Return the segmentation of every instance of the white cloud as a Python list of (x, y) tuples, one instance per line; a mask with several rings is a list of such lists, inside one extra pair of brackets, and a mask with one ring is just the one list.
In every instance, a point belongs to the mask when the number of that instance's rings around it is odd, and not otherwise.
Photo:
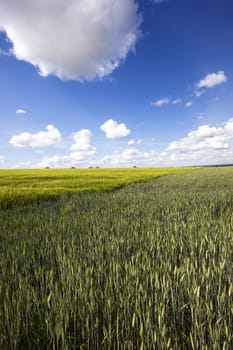
[(79, 130), (81, 131), (73, 133), (72, 137), (74, 141), (70, 148), (71, 152), (67, 155), (62, 155), (44, 156), (42, 160), (38, 165), (38, 167), (68, 167), (81, 165), (85, 164), (92, 163), (92, 158), (96, 152), (96, 147), (92, 145), (91, 140), (92, 135), (90, 130), (86, 129)]
[(36, 134), (34, 134), (26, 132), (20, 134), (12, 137), (9, 142), (12, 146), (17, 147), (25, 147), (40, 148), (50, 146), (60, 141), (61, 139), (61, 135), (59, 130), (52, 125), (48, 125), (46, 128), (47, 131), (41, 131)]
[(144, 152), (141, 151), (136, 148), (128, 148), (121, 152), (116, 152), (111, 155), (107, 155), (102, 159), (101, 163), (105, 166), (115, 166), (126, 165), (128, 166), (136, 164), (141, 165), (146, 165), (151, 164), (151, 165), (159, 161), (159, 154), (154, 151)]
[(16, 114), (26, 114), (26, 110), (24, 109), (17, 109), (16, 112)]
[(96, 149), (91, 143), (91, 137), (92, 135), (90, 130), (86, 129), (82, 129), (81, 131), (73, 133), (74, 144), (72, 144), (71, 149), (71, 151), (75, 152), (76, 154), (79, 153), (82, 157), (85, 153), (85, 157), (87, 155), (91, 155), (95, 154), (96, 150)]
[(166, 97), (167, 98), (164, 98), (157, 100), (151, 102), (151, 104), (152, 106), (161, 107), (167, 104), (171, 104), (170, 103), (174, 105), (178, 104), (182, 102), (182, 100), (183, 99), (179, 98), (172, 100), (171, 99)]
[(65, 156), (54, 155), (52, 156), (44, 156), (42, 160), (37, 164), (37, 167), (41, 168), (50, 167), (65, 167), (65, 162), (67, 157)]
[(138, 144), (136, 145), (142, 144), (142, 140), (140, 139), (136, 140), (132, 140), (128, 141), (128, 145), (133, 145)]
[(187, 103), (186, 101), (186, 107), (191, 107), (193, 103), (192, 101), (188, 101)]
[(216, 73), (211, 73), (207, 75), (204, 79), (200, 80), (197, 85), (198, 88), (212, 88), (217, 85), (224, 83), (227, 81), (227, 77), (224, 72), (225, 71), (220, 71)]
[(231, 149), (227, 149), (219, 150), (215, 149), (211, 150), (211, 152), (205, 149), (200, 149), (202, 150), (190, 151), (186, 152), (172, 153), (167, 159), (167, 164), (172, 165), (170, 164), (179, 165), (204, 165), (225, 164), (230, 164), (232, 163), (233, 155), (233, 150)]
[(133, 51), (140, 32), (139, 28), (143, 18), (138, 13), (138, 6), (135, 0), (71, 0), (67, 1), (61, 0), (42, 0), (38, 1), (18, 0), (0, 0), (0, 28), (5, 31), (13, 46), (12, 53), (19, 59), (35, 65), (42, 76), (55, 75), (61, 79), (82, 80), (91, 80), (95, 78), (101, 78), (111, 73), (126, 57), (129, 51)]
[(204, 150), (225, 150), (230, 148), (229, 141), (233, 139), (233, 117), (232, 119), (227, 120), (224, 126), (218, 127), (211, 127), (207, 125), (203, 125), (199, 127), (195, 130), (190, 132), (187, 136), (179, 140), (171, 142), (167, 150), (170, 151), (175, 151), (184, 152)]
[(203, 95), (206, 91), (204, 90), (195, 90), (194, 93), (196, 97), (199, 97)]
[(86, 154), (77, 152), (71, 152), (70, 154), (62, 156), (61, 155), (45, 156), (43, 158), (36, 166), (41, 168), (45, 167), (67, 167), (78, 166), (89, 165), (93, 163), (93, 161), (91, 157)]
[(130, 134), (130, 130), (128, 129), (124, 123), (120, 124), (119, 124), (115, 121), (112, 119), (110, 119), (104, 123), (100, 128), (105, 134), (106, 137), (110, 139), (125, 137), (129, 135)]
[(174, 99), (172, 102), (172, 104), (176, 105), (177, 104), (181, 103), (182, 101), (182, 99), (178, 98), (179, 99)]
[(160, 99), (152, 102), (151, 103), (152, 106), (161, 107), (166, 104), (169, 104), (170, 103), (170, 99), (168, 98), (162, 98), (164, 99)]

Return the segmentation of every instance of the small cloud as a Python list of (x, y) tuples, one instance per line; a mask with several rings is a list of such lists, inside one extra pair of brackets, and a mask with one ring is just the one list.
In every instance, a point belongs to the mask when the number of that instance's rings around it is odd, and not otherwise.
[(24, 109), (17, 109), (16, 112), (16, 114), (25, 114), (28, 112)]
[(154, 106), (158, 107), (162, 107), (162, 106), (170, 103), (170, 99), (168, 98), (164, 98), (162, 99), (161, 99), (151, 102), (151, 105)]
[(35, 151), (35, 152), (39, 154), (43, 154), (44, 152), (44, 150), (39, 149)]
[(128, 129), (124, 123), (120, 124), (119, 124), (115, 121), (112, 119), (110, 119), (104, 123), (100, 128), (105, 134), (106, 138), (112, 139), (116, 138), (125, 137), (129, 135), (131, 131)]
[(138, 140), (132, 140), (128, 141), (128, 145), (133, 145), (138, 144), (136, 145), (142, 144), (142, 140), (140, 139)]
[(188, 101), (187, 103), (186, 101), (186, 107), (191, 107), (193, 103), (192, 101)]
[(20, 135), (16, 135), (11, 138), (9, 142), (12, 146), (20, 148), (26, 147), (37, 148), (45, 147), (50, 146), (60, 141), (61, 141), (61, 135), (59, 130), (52, 125), (49, 125), (46, 127), (46, 131), (40, 131), (36, 134), (32, 134), (27, 132), (21, 133)]
[(178, 98), (179, 99), (174, 99), (172, 102), (173, 106), (174, 105), (178, 104), (182, 102), (182, 99)]
[(196, 97), (199, 97), (203, 95), (206, 91), (204, 90), (195, 90), (194, 93)]
[(224, 72), (225, 71), (220, 71), (216, 73), (211, 73), (209, 74), (203, 79), (198, 82), (197, 86), (199, 89), (202, 88), (212, 88), (217, 85), (219, 85), (225, 83), (228, 79)]

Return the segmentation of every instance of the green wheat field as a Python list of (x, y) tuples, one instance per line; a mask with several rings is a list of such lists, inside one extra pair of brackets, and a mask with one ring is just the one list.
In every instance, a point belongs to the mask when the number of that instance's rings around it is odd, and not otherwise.
[(36, 349), (67, 350), (72, 349), (147, 350), (229, 350), (233, 349), (233, 167), (212, 167), (208, 168), (119, 169), (0, 170), (0, 350), (28, 350)]

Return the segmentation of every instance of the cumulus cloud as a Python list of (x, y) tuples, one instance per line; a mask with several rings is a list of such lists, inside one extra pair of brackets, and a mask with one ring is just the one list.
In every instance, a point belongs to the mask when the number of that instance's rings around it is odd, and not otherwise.
[(16, 114), (26, 114), (26, 110), (24, 109), (17, 109), (16, 112)]
[(171, 142), (167, 150), (170, 151), (178, 151), (183, 152), (203, 150), (222, 150), (231, 148), (228, 141), (233, 139), (233, 117), (232, 119), (227, 120), (225, 124), (220, 127), (211, 127), (207, 125), (202, 125), (196, 130), (192, 131), (185, 137), (179, 140)]
[(71, 151), (78, 153), (80, 153), (81, 157), (85, 154), (85, 156), (87, 155), (91, 155), (95, 154), (96, 150), (96, 149), (91, 143), (91, 138), (92, 134), (90, 130), (86, 129), (82, 129), (81, 131), (73, 133), (73, 138), (74, 142), (71, 147)]
[(83, 129), (79, 131), (74, 133), (73, 133), (72, 137), (74, 142), (70, 148), (71, 152), (66, 155), (62, 155), (44, 156), (42, 160), (38, 165), (38, 167), (67, 167), (76, 166), (92, 162), (92, 158), (96, 152), (96, 147), (92, 145), (91, 139), (92, 135), (91, 131), (87, 129)]
[(137, 145), (142, 144), (142, 140), (140, 139), (136, 140), (130, 140), (128, 141), (128, 145)]
[(168, 98), (164, 98), (162, 99), (156, 100), (152, 102), (151, 103), (152, 106), (161, 107), (164, 105), (168, 104), (170, 103), (170, 99)]
[(43, 158), (37, 165), (37, 167), (61, 167), (65, 167), (80, 166), (92, 164), (92, 159), (85, 154), (83, 153), (71, 152), (70, 154), (62, 156), (61, 155), (45, 156)]
[(159, 154), (154, 151), (145, 152), (141, 151), (136, 148), (128, 148), (121, 152), (116, 152), (110, 155), (106, 155), (102, 160), (103, 165), (109, 166), (113, 166), (128, 165), (128, 166), (136, 164), (140, 165), (147, 164), (154, 164), (159, 161)]
[(55, 75), (61, 79), (82, 80), (91, 80), (95, 78), (101, 78), (111, 73), (126, 57), (129, 51), (133, 51), (140, 32), (141, 16), (138, 12), (138, 6), (135, 0), (71, 0), (67, 1), (61, 0), (41, 0), (37, 1), (17, 0), (0, 0), (0, 28), (4, 30), (13, 47), (12, 52), (17, 59), (26, 61), (34, 65), (42, 76)]
[(225, 83), (227, 81), (227, 77), (224, 72), (225, 71), (220, 71), (216, 73), (213, 73), (207, 74), (207, 76), (203, 79), (198, 82), (197, 86), (199, 89), (202, 88), (212, 88), (217, 85)]
[(104, 123), (100, 128), (105, 134), (106, 137), (110, 139), (125, 137), (129, 135), (130, 134), (130, 130), (128, 129), (124, 123), (119, 124), (115, 121), (112, 119), (110, 119)]
[(39, 131), (38, 133), (34, 134), (27, 132), (22, 133), (18, 135), (12, 137), (9, 142), (12, 146), (17, 147), (24, 147), (41, 148), (53, 145), (60, 141), (62, 137), (60, 131), (52, 125), (48, 125), (46, 128), (46, 131)]
[(224, 164), (228, 164), (232, 163), (233, 155), (233, 150), (231, 149), (226, 149), (220, 150), (214, 149), (209, 152), (209, 151), (205, 149), (200, 149), (202, 150), (190, 151), (186, 152), (172, 153), (167, 159), (167, 164), (172, 165), (170, 164), (179, 165), (205, 165)]

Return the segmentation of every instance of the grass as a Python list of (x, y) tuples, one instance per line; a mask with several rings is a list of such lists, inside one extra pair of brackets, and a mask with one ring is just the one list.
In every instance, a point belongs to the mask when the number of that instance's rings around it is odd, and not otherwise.
[(159, 350), (181, 350), (202, 349), (231, 350), (233, 346), (233, 233), (233, 168), (208, 168), (190, 172), (180, 173), (129, 185), (117, 191), (97, 193), (78, 193), (71, 196), (61, 196), (55, 201), (35, 202), (0, 210), (0, 346), (1, 350), (62, 349)]
[(5, 208), (14, 205), (22, 205), (30, 201), (51, 199), (66, 194), (70, 194), (80, 192), (95, 192), (116, 189), (129, 184), (170, 174), (178, 173), (192, 170), (194, 168), (138, 168), (134, 169), (55, 169), (21, 170), (0, 170), (0, 208)]

